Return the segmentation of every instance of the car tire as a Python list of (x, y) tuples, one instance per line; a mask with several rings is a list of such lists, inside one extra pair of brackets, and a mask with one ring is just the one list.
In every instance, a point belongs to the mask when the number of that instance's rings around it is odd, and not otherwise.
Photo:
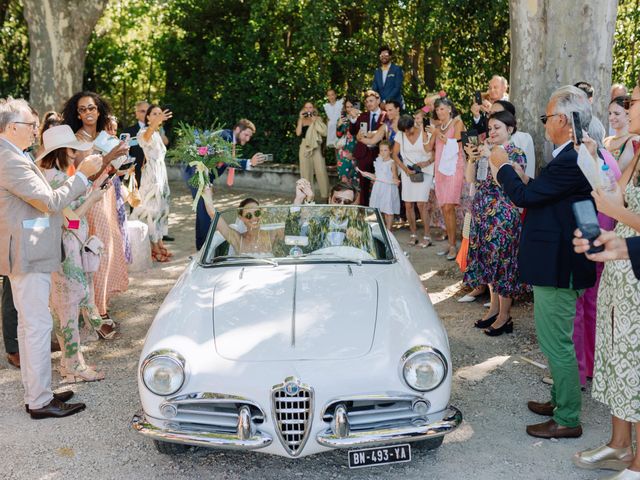
[(154, 445), (159, 453), (169, 455), (178, 455), (186, 453), (191, 447), (186, 445), (166, 442), (163, 441), (153, 440)]
[(416, 449), (424, 451), (434, 450), (438, 448), (442, 445), (444, 439), (444, 435), (439, 437), (438, 437), (420, 441), (415, 443)]

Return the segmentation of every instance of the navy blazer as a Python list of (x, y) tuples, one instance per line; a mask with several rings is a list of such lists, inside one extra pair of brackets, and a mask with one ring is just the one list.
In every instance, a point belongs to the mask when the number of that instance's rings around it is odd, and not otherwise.
[(530, 179), (528, 184), (524, 184), (511, 166), (503, 166), (496, 177), (506, 193), (516, 206), (527, 209), (520, 240), (518, 260), (521, 280), (531, 285), (581, 289), (592, 287), (596, 280), (595, 263), (587, 259), (585, 255), (575, 253), (572, 246), (573, 232), (577, 228), (572, 209), (573, 202), (587, 199), (591, 200), (591, 187), (577, 165), (577, 154), (571, 142), (547, 166), (543, 168), (535, 179)]
[(386, 101), (395, 100), (404, 106), (404, 102), (402, 93), (403, 83), (403, 72), (401, 68), (395, 64), (391, 64), (386, 78), (386, 82), (383, 83), (382, 69), (380, 67), (375, 70), (372, 88), (375, 91), (380, 95), (381, 101), (386, 102)]
[(631, 261), (633, 271), (636, 278), (640, 280), (640, 237), (636, 236), (637, 237), (631, 237), (626, 239), (627, 246), (629, 257)]

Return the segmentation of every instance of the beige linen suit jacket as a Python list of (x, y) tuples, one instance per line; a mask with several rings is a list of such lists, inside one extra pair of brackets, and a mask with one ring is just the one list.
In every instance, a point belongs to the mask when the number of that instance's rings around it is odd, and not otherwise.
[[(61, 211), (86, 190), (86, 183), (78, 176), (71, 176), (59, 189), (53, 190), (39, 169), (30, 159), (20, 154), (6, 141), (0, 138), (0, 275), (10, 275), (29, 273), (48, 273), (59, 270), (62, 258), (62, 231), (63, 219)], [(34, 225), (33, 219), (42, 219)]]

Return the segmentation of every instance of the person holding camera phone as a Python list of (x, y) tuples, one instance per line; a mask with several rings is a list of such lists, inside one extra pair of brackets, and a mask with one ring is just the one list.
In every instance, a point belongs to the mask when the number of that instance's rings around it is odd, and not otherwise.
[[(99, 270), (93, 274), (95, 303), (104, 321), (115, 326), (107, 311), (109, 300), (113, 295), (127, 290), (129, 281), (124, 245), (125, 241), (120, 226), (115, 188), (112, 184), (119, 184), (112, 181), (102, 201), (92, 206), (87, 213), (90, 235), (95, 235), (104, 243), (104, 252), (101, 257)], [(95, 92), (83, 91), (75, 94), (66, 102), (63, 111), (63, 123), (69, 125), (75, 133), (77, 140), (94, 142), (101, 132), (107, 129), (111, 109), (107, 102)], [(118, 142), (111, 150), (103, 156), (103, 169), (91, 179), (100, 186), (107, 177), (115, 172), (110, 162), (128, 153), (128, 145), (124, 142)], [(79, 153), (75, 162), (80, 161), (83, 156)]]
[(472, 120), (472, 129), (476, 130), (483, 140), (487, 132), (487, 121), (488, 117), (491, 113), (491, 105), (499, 100), (509, 100), (508, 89), (508, 83), (507, 79), (499, 75), (494, 75), (489, 82), (486, 94), (476, 90), (473, 102), (471, 106)]
[(173, 114), (168, 110), (163, 110), (159, 105), (150, 104), (145, 117), (145, 127), (138, 132), (138, 142), (143, 149), (146, 161), (142, 170), (141, 183), (138, 191), (142, 202), (132, 211), (131, 220), (139, 220), (147, 224), (151, 243), (152, 257), (156, 262), (167, 262), (173, 255), (166, 248), (163, 243), (163, 237), (168, 233), (168, 221), (170, 206), (170, 192), (166, 167), (165, 163), (166, 147), (159, 132), (162, 123), (171, 118)]
[(464, 273), (464, 284), (478, 291), (488, 284), (490, 293), (490, 308), (483, 317), (475, 322), (474, 327), (485, 329), (484, 333), (490, 337), (513, 332), (513, 323), (510, 315), (512, 300), (531, 290), (519, 280), (518, 259), (517, 260), (521, 227), (520, 211), (506, 195), (503, 189), (495, 181), (488, 167), (488, 160), (491, 145), (500, 145), (505, 147), (511, 163), (525, 169), (527, 160), (523, 152), (512, 143), (510, 138), (517, 128), (515, 118), (509, 111), (501, 111), (492, 114), (488, 119), (488, 143), (479, 145), (468, 142), (464, 147), (467, 155), (466, 181), (476, 187), (471, 209), (471, 227), (469, 235), (470, 242), (467, 267)]
[(341, 115), (337, 123), (337, 129), (336, 134), (338, 139), (336, 143), (336, 159), (337, 173), (339, 181), (353, 186), (357, 188), (358, 184), (358, 174), (354, 162), (354, 156), (353, 156), (357, 141), (349, 130), (349, 117), (353, 115), (354, 107), (354, 99), (347, 97), (344, 103), (344, 107)]
[(554, 159), (540, 171), (538, 176), (525, 184), (510, 162), (506, 150), (495, 145), (491, 150), (490, 161), (493, 175), (516, 206), (528, 209), (523, 226), (518, 257), (520, 280), (533, 286), (534, 298), (534, 316), (538, 340), (541, 350), (547, 357), (554, 383), (551, 389), (551, 400), (546, 402), (528, 402), (528, 408), (535, 413), (551, 417), (550, 421), (528, 426), (526, 430), (529, 435), (542, 438), (578, 437), (582, 435), (580, 417), (582, 401), (578, 366), (572, 337), (577, 300), (582, 290), (595, 284), (595, 265), (573, 251), (572, 240), (576, 224), (572, 210), (573, 202), (591, 198), (591, 187), (577, 164), (577, 154), (573, 146), (571, 124), (572, 112), (577, 112), (583, 125), (589, 125), (592, 117), (591, 105), (583, 92), (572, 86), (565, 86), (556, 90), (551, 96), (541, 120), (545, 126), (547, 138), (558, 146), (553, 153)]
[(314, 173), (319, 186), (321, 197), (327, 200), (329, 193), (329, 180), (322, 148), (323, 137), (327, 136), (327, 126), (319, 115), (312, 102), (306, 102), (299, 114), (296, 127), (296, 135), (302, 139), (299, 149), (299, 161), (301, 178), (306, 178), (312, 185)]
[[(614, 465), (623, 472), (612, 478), (640, 478), (640, 450), (636, 449), (635, 456), (632, 449), (632, 429), (636, 434), (636, 444), (640, 438), (640, 409), (638, 403), (640, 396), (640, 386), (637, 380), (640, 369), (640, 346), (637, 339), (640, 334), (640, 283), (637, 277), (637, 262), (627, 260), (605, 263), (597, 299), (596, 339), (592, 388), (592, 397), (610, 407), (612, 428), (610, 441), (599, 447), (577, 453), (573, 460), (577, 466), (590, 469)], [(640, 145), (636, 144), (632, 160), (620, 178), (613, 193), (598, 189), (592, 193), (598, 210), (618, 221), (613, 234), (603, 229), (601, 236), (595, 239), (594, 246), (605, 245), (605, 251), (587, 257), (594, 260), (606, 260), (610, 258), (612, 246), (618, 243), (624, 247), (635, 245), (633, 238), (640, 230), (640, 187), (638, 180), (640, 173)], [(629, 133), (640, 134), (640, 79), (625, 107), (629, 114)], [(584, 142), (594, 159), (597, 154), (595, 142), (586, 137)], [(590, 243), (576, 238), (573, 245), (585, 243), (588, 248), (574, 250), (582, 254), (590, 247)], [(602, 242), (608, 236), (614, 239)], [(629, 254), (616, 257), (625, 258)], [(618, 238), (627, 239), (620, 242)]]

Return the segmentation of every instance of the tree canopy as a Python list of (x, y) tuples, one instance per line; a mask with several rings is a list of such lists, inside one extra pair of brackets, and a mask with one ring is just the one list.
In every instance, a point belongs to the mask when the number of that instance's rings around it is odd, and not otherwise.
[[(409, 110), (421, 107), (426, 93), (444, 90), (463, 111), (467, 110), (476, 89), (483, 89), (493, 73), (508, 77), (510, 56), (508, 0), (326, 0), (111, 0), (93, 33), (87, 53), (83, 86), (107, 97), (122, 123), (133, 122), (133, 104), (140, 99), (171, 105), (177, 119), (204, 126), (216, 120), (229, 126), (242, 117), (249, 118), (259, 127), (251, 148), (275, 153), (278, 161), (297, 162), (297, 142), (294, 131), (296, 117), (304, 102), (311, 99), (321, 110), (327, 88), (357, 97), (370, 86), (377, 63), (377, 48), (384, 43), (392, 48), (395, 60), (405, 71), (404, 95)], [(0, 0), (0, 95), (29, 95), (28, 37), (20, 0)], [(640, 32), (640, 0), (620, 0), (614, 50), (613, 81), (632, 85), (640, 70), (637, 42)]]

